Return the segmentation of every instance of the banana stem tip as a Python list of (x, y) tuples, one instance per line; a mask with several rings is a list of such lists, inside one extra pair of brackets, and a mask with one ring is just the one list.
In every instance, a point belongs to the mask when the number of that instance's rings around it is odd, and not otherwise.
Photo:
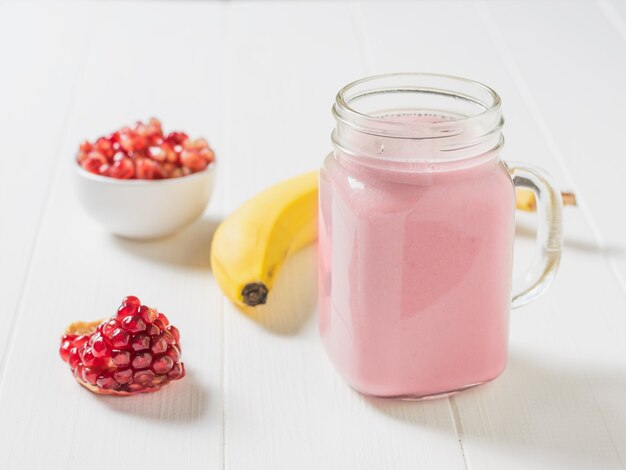
[(249, 306), (255, 306), (261, 304), (265, 304), (267, 299), (268, 289), (265, 284), (261, 283), (248, 283), (243, 289), (241, 293), (244, 303)]

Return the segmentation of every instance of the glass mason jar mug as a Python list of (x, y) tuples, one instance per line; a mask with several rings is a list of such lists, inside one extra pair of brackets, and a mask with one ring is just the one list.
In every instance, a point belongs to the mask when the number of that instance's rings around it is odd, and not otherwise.
[[(542, 171), (526, 166), (505, 164), (499, 157), (503, 143), (500, 98), (494, 90), (477, 82), (451, 76), (424, 74), (392, 74), (366, 78), (349, 84), (338, 93), (333, 111), (337, 124), (332, 136), (334, 151), (325, 159), (320, 178), (320, 215), (319, 219), (320, 333), (332, 362), (353, 388), (365, 394), (386, 397), (420, 398), (444, 395), (490, 381), (504, 370), (507, 360), (509, 310), (530, 302), (547, 289), (558, 268), (562, 243), (560, 194)], [(515, 215), (515, 187), (526, 187), (536, 194), (538, 213), (538, 253), (527, 274), (512, 284), (512, 267)]]

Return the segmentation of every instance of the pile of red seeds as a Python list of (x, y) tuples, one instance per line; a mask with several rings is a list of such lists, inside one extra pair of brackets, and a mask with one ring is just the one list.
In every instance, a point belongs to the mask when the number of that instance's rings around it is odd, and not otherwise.
[(91, 391), (102, 394), (123, 395), (156, 391), (171, 381), (181, 379), (185, 374), (184, 366), (180, 359), (181, 350), (179, 342), (180, 338), (178, 329), (170, 324), (166, 316), (152, 308), (142, 305), (136, 296), (128, 296), (123, 301), (116, 314), (104, 321), (88, 323), (78, 322), (72, 324), (61, 338), (60, 354), (62, 359), (68, 363), (77, 381)]
[(84, 141), (80, 146), (76, 161), (87, 171), (98, 175), (121, 179), (159, 179), (180, 177), (204, 170), (209, 165), (215, 161), (215, 155), (205, 138), (191, 139), (184, 133), (176, 131), (164, 135), (160, 120), (152, 117), (147, 124), (138, 121), (134, 127), (125, 127), (105, 137), (98, 138), (95, 142)]

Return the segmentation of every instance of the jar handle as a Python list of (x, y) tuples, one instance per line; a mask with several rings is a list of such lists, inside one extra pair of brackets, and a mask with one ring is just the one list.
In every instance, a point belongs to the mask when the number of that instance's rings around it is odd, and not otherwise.
[(562, 247), (562, 199), (560, 193), (543, 170), (525, 165), (507, 164), (508, 169), (515, 188), (525, 188), (530, 190), (535, 194), (538, 220), (537, 231), (537, 252), (530, 267), (526, 273), (513, 281), (513, 290), (511, 307), (514, 309), (530, 303), (546, 291), (554, 279), (560, 262)]

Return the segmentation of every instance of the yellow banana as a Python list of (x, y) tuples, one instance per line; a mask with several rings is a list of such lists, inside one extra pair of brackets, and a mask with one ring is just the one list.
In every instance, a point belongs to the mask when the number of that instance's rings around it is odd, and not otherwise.
[[(536, 210), (536, 201), (533, 191), (523, 188), (517, 188), (516, 191), (516, 208), (525, 211), (531, 212)], [(576, 199), (574, 194), (569, 192), (562, 192), (561, 194), (564, 205), (576, 205)]]
[(212, 271), (222, 290), (229, 299), (239, 306), (253, 306), (266, 303), (267, 296), (284, 261), (292, 254), (315, 240), (317, 235), (318, 171), (313, 171), (281, 182), (269, 188), (246, 202), (226, 218), (216, 230), (211, 247), (211, 263)]

